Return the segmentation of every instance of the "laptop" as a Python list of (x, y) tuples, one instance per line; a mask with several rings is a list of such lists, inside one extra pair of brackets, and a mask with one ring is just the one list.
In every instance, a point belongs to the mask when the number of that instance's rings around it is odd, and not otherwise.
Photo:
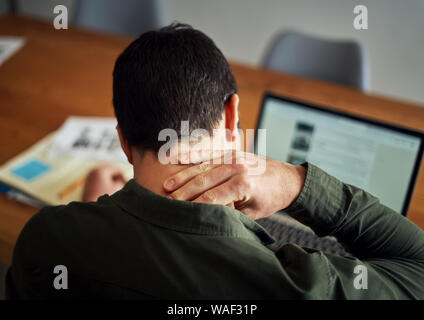
[[(264, 96), (260, 113), (258, 120), (257, 129), (266, 129), (266, 137), (255, 135), (255, 152), (276, 160), (297, 164), (307, 161), (315, 165), (344, 182), (359, 187), (378, 197), (382, 203), (399, 213), (406, 216), (423, 155), (424, 141), (424, 133), (338, 111), (325, 107), (294, 100), (268, 93)], [(297, 234), (296, 238), (303, 238)]]

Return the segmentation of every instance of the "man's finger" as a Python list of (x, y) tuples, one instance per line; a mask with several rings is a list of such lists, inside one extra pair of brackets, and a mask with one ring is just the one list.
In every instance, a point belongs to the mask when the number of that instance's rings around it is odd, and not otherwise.
[(122, 172), (118, 171), (120, 172), (115, 172), (112, 177), (114, 183), (120, 184), (124, 184), (126, 183), (126, 179), (122, 173)]
[(211, 204), (217, 204), (226, 205), (230, 203), (241, 202), (247, 201), (246, 195), (245, 195), (237, 178), (232, 178), (226, 182), (221, 184), (214, 188), (208, 190), (192, 201), (192, 202)]
[(168, 192), (172, 192), (179, 188), (188, 182), (194, 177), (207, 171), (218, 166), (219, 165), (201, 163), (203, 164), (192, 166), (180, 171), (174, 175), (165, 180), (163, 184), (164, 189)]
[[(240, 211), (245, 215), (252, 220), (256, 220), (258, 216), (255, 210), (251, 210), (243, 205), (248, 201), (248, 194), (243, 194), (242, 190), (235, 190), (233, 186), (239, 183), (234, 184), (234, 181), (230, 180), (216, 187), (207, 191), (194, 200), (193, 202), (209, 204), (216, 204), (225, 205)], [(235, 205), (236, 202), (239, 205)]]
[(233, 150), (222, 153), (221, 152), (219, 158), (214, 158), (208, 162), (199, 164), (182, 170), (174, 175), (165, 180), (163, 184), (164, 189), (168, 192), (172, 192), (176, 190), (185, 184), (189, 181), (196, 176), (200, 174), (223, 164), (246, 164), (245, 157), (244, 153), (241, 153)]
[[(223, 183), (234, 175), (238, 172), (243, 170), (236, 165), (220, 165), (211, 168), (211, 169), (197, 175), (192, 179), (173, 192), (170, 196), (175, 199), (189, 201), (196, 198), (203, 193), (212, 188), (218, 185)], [(210, 167), (215, 165), (206, 165)]]

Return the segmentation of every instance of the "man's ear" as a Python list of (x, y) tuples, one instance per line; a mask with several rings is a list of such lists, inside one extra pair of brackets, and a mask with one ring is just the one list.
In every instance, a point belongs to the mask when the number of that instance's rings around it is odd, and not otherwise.
[(237, 125), (239, 121), (238, 114), (239, 97), (237, 94), (233, 94), (226, 104), (225, 109), (225, 128), (228, 129), (231, 134), (231, 141), (235, 141), (237, 134), (238, 127)]
[(132, 149), (129, 144), (128, 141), (123, 134), (123, 133), (118, 124), (116, 127), (119, 137), (121, 147), (125, 154), (129, 163), (132, 164), (133, 164), (133, 160)]

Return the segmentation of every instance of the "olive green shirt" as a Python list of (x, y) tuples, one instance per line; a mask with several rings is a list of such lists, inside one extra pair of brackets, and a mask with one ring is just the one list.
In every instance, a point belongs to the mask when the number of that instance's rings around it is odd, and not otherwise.
[[(275, 253), (265, 246), (274, 241), (262, 227), (238, 211), (225, 206), (200, 204), (173, 200), (153, 193), (131, 180), (118, 192), (111, 196), (101, 196), (96, 203), (75, 202), (62, 206), (44, 208), (30, 220), (23, 230), (16, 244), (12, 265), (7, 276), (7, 297), (12, 298), (127, 298), (208, 299), (424, 299), (424, 232), (404, 217), (383, 205), (373, 196), (355, 187), (343, 183), (309, 163), (304, 188), (297, 200), (286, 212), (299, 221), (309, 226), (320, 236), (332, 235), (348, 247), (350, 252), (356, 258), (336, 256), (290, 244), (284, 245)], [(54, 282), (59, 273), (53, 273), (56, 265), (64, 265), (67, 270), (67, 289), (55, 289)]]

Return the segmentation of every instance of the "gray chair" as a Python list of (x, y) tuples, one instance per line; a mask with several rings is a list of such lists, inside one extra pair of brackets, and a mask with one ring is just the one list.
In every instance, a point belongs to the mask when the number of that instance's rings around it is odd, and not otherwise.
[(7, 14), (11, 11), (10, 4), (9, 0), (0, 0), (0, 16), (6, 15)]
[(80, 0), (76, 13), (74, 25), (81, 27), (100, 31), (133, 36), (137, 36), (146, 31), (158, 28), (165, 24), (162, 7), (162, 1), (155, 0)]
[(263, 67), (274, 70), (336, 83), (352, 87), (366, 92), (369, 88), (369, 73), (367, 59), (363, 47), (355, 41), (334, 41), (319, 39), (297, 32), (285, 32), (277, 37), (265, 57)]

